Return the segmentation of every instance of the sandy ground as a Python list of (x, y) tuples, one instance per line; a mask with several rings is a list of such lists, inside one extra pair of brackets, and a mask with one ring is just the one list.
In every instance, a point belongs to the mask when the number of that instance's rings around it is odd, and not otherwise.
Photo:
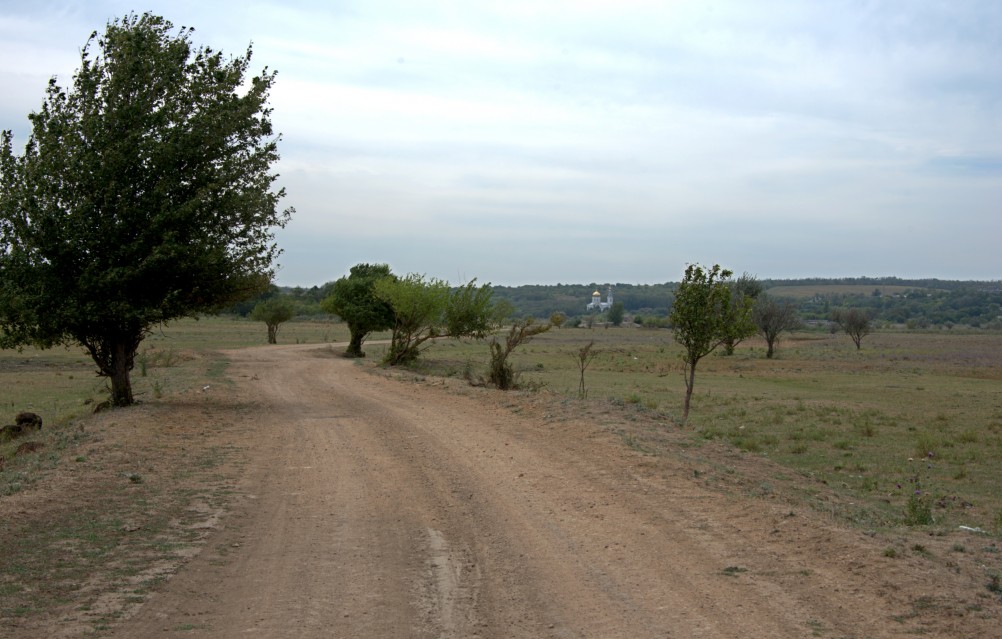
[[(1002, 606), (977, 571), (947, 559), (950, 540), (924, 540), (929, 551), (887, 558), (888, 537), (845, 527), (820, 513), (773, 498), (758, 498), (707, 485), (681, 455), (646, 456), (629, 448), (595, 420), (555, 413), (530, 397), (377, 374), (318, 346), (283, 346), (233, 351), (229, 375), (237, 382), (223, 401), (135, 415), (163, 425), (184, 416), (226, 425), (216, 436), (241, 450), (241, 463), (230, 469), (233, 498), (207, 521), (198, 552), (185, 559), (145, 602), (126, 609), (104, 634), (115, 637), (402, 637), (481, 638), (900, 637), (1002, 637)], [(63, 620), (10, 626), (11, 637), (69, 636), (86, 629)]]

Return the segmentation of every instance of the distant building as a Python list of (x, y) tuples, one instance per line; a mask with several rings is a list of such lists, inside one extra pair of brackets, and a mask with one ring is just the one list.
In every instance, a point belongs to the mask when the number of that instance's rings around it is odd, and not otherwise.
[(591, 310), (604, 311), (609, 309), (613, 303), (612, 287), (610, 285), (607, 290), (607, 299), (604, 303), (601, 299), (601, 294), (597, 289), (592, 295), (592, 299), (590, 303), (586, 305), (586, 310)]

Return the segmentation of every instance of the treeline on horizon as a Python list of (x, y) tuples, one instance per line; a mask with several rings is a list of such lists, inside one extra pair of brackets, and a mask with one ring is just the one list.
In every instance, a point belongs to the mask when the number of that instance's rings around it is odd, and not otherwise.
[[(800, 317), (805, 321), (829, 319), (833, 310), (839, 308), (861, 308), (867, 310), (874, 321), (917, 328), (933, 326), (969, 326), (975, 328), (1002, 329), (1002, 281), (907, 279), (895, 277), (863, 277), (829, 278), (814, 277), (795, 279), (760, 279), (766, 294), (779, 299), (789, 299), (795, 303)], [(611, 285), (615, 302), (621, 302), (628, 316), (646, 319), (668, 317), (677, 281), (658, 284), (602, 283), (504, 286), (493, 286), (495, 299), (510, 301), (518, 317), (532, 316), (545, 319), (558, 312), (571, 319), (587, 317), (596, 313), (585, 309), (595, 291), (601, 292), (603, 302)], [(333, 281), (320, 286), (306, 287), (274, 287), (264, 296), (235, 305), (230, 312), (246, 316), (260, 300), (281, 294), (292, 300), (298, 317), (315, 317), (325, 315), (319, 303), (329, 296)], [(784, 287), (798, 287), (802, 290), (795, 296), (781, 294)], [(838, 291), (847, 287), (867, 287), (866, 291)], [(804, 294), (803, 287), (817, 287), (816, 291)]]

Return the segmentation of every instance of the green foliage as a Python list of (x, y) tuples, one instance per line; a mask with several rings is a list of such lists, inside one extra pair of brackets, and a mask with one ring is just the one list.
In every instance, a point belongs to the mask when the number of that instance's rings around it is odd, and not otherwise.
[(738, 344), (756, 333), (756, 327), (751, 313), (748, 312), (754, 305), (759, 296), (763, 294), (764, 286), (755, 277), (744, 272), (737, 280), (728, 283), (731, 290), (731, 310), (732, 318), (728, 323), (728, 334), (722, 343), (725, 355), (733, 355), (735, 349)]
[(389, 266), (385, 264), (362, 264), (352, 266), (348, 276), (339, 279), (333, 285), (330, 296), (320, 304), (323, 309), (342, 318), (348, 325), (351, 337), (345, 354), (350, 357), (365, 357), (361, 346), (370, 332), (388, 330), (394, 326), (393, 310), (390, 304), (375, 295), (375, 286), (377, 281), (387, 278), (394, 279)]
[(322, 301), (329, 297), (335, 282), (329, 282), (321, 286), (304, 287), (272, 286), (272, 290), (267, 294), (254, 299), (244, 301), (230, 307), (222, 312), (236, 314), (246, 317), (256, 304), (264, 299), (281, 294), (291, 301), (295, 310), (295, 317), (319, 319), (330, 314), (321, 307)]
[[(923, 326), (949, 328), (968, 326), (996, 330), (1002, 327), (1002, 286), (997, 282), (937, 280), (907, 280), (890, 277), (886, 278), (801, 279), (797, 280), (753, 280), (774, 298), (790, 301), (804, 320), (829, 320), (832, 308), (852, 305), (865, 310), (874, 322), (904, 324), (911, 319), (916, 327)], [(567, 327), (582, 311), (582, 300), (588, 298), (598, 285), (593, 283), (589, 285), (528, 285), (517, 287), (493, 286), (494, 300), (511, 302), (513, 316), (548, 316), (561, 312), (567, 319)], [(675, 284), (668, 282), (663, 284), (647, 285), (615, 284), (617, 301), (623, 301), (625, 313), (644, 318), (641, 324), (650, 328), (669, 328), (666, 316), (672, 300)], [(320, 302), (329, 297), (334, 281), (321, 286), (281, 288), (281, 292), (295, 298), (297, 316), (321, 315)], [(260, 298), (232, 305), (227, 311), (246, 316)], [(732, 284), (741, 290), (744, 275)], [(881, 297), (872, 296), (876, 285), (881, 287)]]
[(84, 47), (72, 88), (63, 88), (51, 79), (41, 109), (29, 116), (33, 129), (22, 155), (14, 156), (10, 131), (4, 132), (0, 146), (0, 334), (5, 345), (79, 343), (89, 351), (101, 375), (111, 378), (113, 404), (126, 405), (133, 401), (129, 376), (139, 344), (155, 325), (183, 317), (213, 312), (267, 289), (277, 251), (270, 228), (286, 224), (293, 210), (278, 212), (276, 207), (284, 192), (270, 190), (276, 177), (268, 171), (278, 156), (267, 100), (275, 75), (272, 71), (247, 79), (251, 51), (231, 59), (207, 48), (193, 50), (190, 28), (173, 32), (172, 23), (148, 13), (109, 22), (104, 36), (93, 35)]
[(553, 324), (536, 324), (534, 318), (530, 317), (516, 322), (512, 325), (503, 344), (496, 337), (491, 339), (490, 346), (491, 355), (489, 373), (489, 381), (502, 391), (518, 387), (516, 372), (508, 360), (513, 350), (520, 345), (529, 342), (532, 338), (549, 330)]
[(292, 319), (295, 315), (294, 307), (291, 301), (285, 297), (273, 297), (258, 303), (251, 312), (249, 316), (251, 320), (264, 322), (267, 327), (269, 344), (276, 344), (278, 331), (281, 324)]
[(397, 365), (414, 361), (420, 355), (422, 343), (437, 337), (464, 337), (483, 339), (500, 324), (501, 319), (511, 313), (508, 304), (495, 304), (492, 299), (493, 292), (489, 284), (476, 287), (476, 279), (452, 292), (446, 281), (433, 278), (426, 280), (423, 275), (410, 274), (402, 278), (386, 277), (375, 282), (374, 296), (389, 305), (393, 310), (394, 322), (390, 348), (385, 357), (386, 364)]
[(386, 303), (393, 309), (394, 323), (390, 349), (386, 356), (386, 362), (392, 365), (407, 363), (417, 358), (420, 352), (419, 347), (424, 341), (438, 336), (443, 323), (444, 309), (448, 299), (449, 289), (447, 282), (437, 279), (425, 280), (424, 276), (419, 274), (410, 274), (402, 278), (384, 278), (375, 282), (374, 294), (377, 299)]
[(917, 490), (910, 495), (906, 505), (906, 510), (904, 520), (905, 525), (914, 526), (931, 525), (934, 521), (932, 509), (932, 499), (918, 490)]
[(732, 291), (726, 280), (733, 273), (716, 265), (708, 270), (697, 264), (689, 264), (686, 269), (684, 279), (677, 289), (670, 315), (675, 340), (683, 347), (682, 357), (685, 371), (686, 393), (682, 421), (688, 418), (697, 363), (726, 340), (738, 333), (749, 320), (750, 304), (735, 305), (732, 301)]
[(493, 290), (489, 283), (478, 287), (475, 279), (449, 293), (444, 312), (444, 336), (460, 338), (464, 337), (479, 340), (484, 339), (511, 317), (512, 309), (510, 304), (504, 301), (494, 302), (493, 297)]
[[(809, 278), (791, 280), (759, 279), (748, 277), (774, 298), (791, 300), (796, 305), (798, 314), (805, 320), (828, 320), (833, 308), (852, 306), (866, 310), (874, 321), (902, 324), (913, 318), (917, 326), (924, 322), (937, 327), (965, 326), (1002, 329), (1002, 284), (997, 281), (963, 281), (928, 279), (904, 279), (892, 277), (823, 279)], [(562, 312), (570, 318), (582, 314), (591, 294), (600, 284), (527, 285), (516, 287), (494, 286), (495, 298), (510, 300), (519, 316), (547, 317), (554, 312)], [(615, 283), (616, 299), (623, 302), (627, 314), (641, 315), (645, 318), (666, 316), (676, 284), (667, 282), (662, 284), (644, 285)], [(733, 283), (739, 292), (743, 292), (742, 276)], [(880, 288), (881, 296), (872, 295), (876, 287)]]
[(623, 322), (625, 310), (624, 303), (620, 301), (617, 301), (613, 303), (608, 312), (608, 320), (615, 326), (621, 326), (622, 322)]

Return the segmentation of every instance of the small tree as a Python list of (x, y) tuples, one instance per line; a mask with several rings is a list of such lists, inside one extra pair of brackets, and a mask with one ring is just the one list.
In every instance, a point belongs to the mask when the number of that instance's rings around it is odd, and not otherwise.
[(174, 32), (171, 22), (149, 13), (109, 22), (103, 37), (93, 34), (81, 51), (81, 65), (67, 89), (50, 80), (42, 108), (29, 116), (33, 129), (22, 155), (14, 156), (11, 133), (4, 130), (0, 144), (0, 345), (33, 344), (42, 348), (77, 342), (89, 352), (101, 375), (110, 379), (112, 405), (123, 406), (134, 402), (130, 376), (139, 344), (153, 327), (178, 318), (214, 312), (267, 290), (278, 253), (271, 228), (284, 226), (293, 210), (277, 211), (284, 190), (271, 191), (276, 176), (269, 169), (279, 156), (267, 101), (276, 74), (269, 71), (248, 79), (251, 52), (230, 59), (209, 48), (193, 49), (190, 28)]
[(728, 284), (731, 289), (731, 319), (728, 323), (729, 327), (727, 337), (723, 340), (724, 354), (729, 356), (733, 354), (737, 345), (745, 339), (755, 334), (756, 327), (751, 314), (747, 311), (753, 307), (759, 296), (763, 294), (763, 285), (754, 276), (744, 273), (738, 279)]
[(423, 275), (411, 274), (402, 278), (382, 278), (375, 283), (374, 296), (389, 304), (395, 316), (390, 349), (384, 361), (391, 365), (405, 364), (414, 361), (420, 354), (422, 344), (431, 339), (441, 337), (468, 337), (482, 340), (499, 325), (499, 316), (508, 314), (508, 306), (493, 304), (492, 299), (493, 291), (489, 284), (477, 287), (474, 280), (452, 292), (448, 283), (434, 278), (426, 280)]
[(563, 313), (559, 311), (554, 311), (550, 316), (549, 320), (551, 325), (556, 328), (560, 329), (567, 320), (567, 316)]
[(763, 295), (757, 300), (753, 314), (755, 324), (759, 332), (767, 342), (767, 358), (773, 358), (775, 345), (781, 332), (795, 329), (801, 324), (794, 304), (788, 301), (778, 301)]
[(682, 345), (686, 390), (682, 421), (688, 419), (697, 363), (733, 334), (733, 323), (747, 321), (745, 314), (750, 314), (750, 309), (735, 313), (731, 298), (731, 290), (725, 280), (731, 276), (731, 271), (721, 269), (718, 264), (707, 270), (698, 264), (689, 264), (682, 282), (678, 285), (670, 314), (675, 340)]
[(861, 342), (862, 338), (870, 333), (872, 329), (871, 321), (869, 316), (864, 310), (856, 308), (848, 309), (837, 309), (832, 312), (831, 320), (851, 338), (856, 346), (857, 350), (861, 350)]
[(553, 324), (537, 324), (532, 316), (516, 322), (512, 325), (504, 342), (499, 341), (497, 337), (492, 338), (490, 342), (491, 357), (489, 375), (489, 379), (499, 390), (508, 390), (517, 387), (517, 374), (508, 359), (514, 349), (520, 345), (528, 342), (536, 336), (549, 330)]
[(620, 301), (616, 301), (611, 306), (608, 313), (608, 320), (615, 326), (621, 326), (624, 319), (625, 309), (624, 303)]
[(295, 314), (294, 306), (289, 299), (282, 297), (273, 297), (258, 303), (251, 312), (249, 316), (251, 320), (267, 323), (268, 344), (277, 344), (277, 333), (281, 324), (293, 318)]
[(346, 357), (365, 357), (362, 346), (365, 339), (370, 332), (388, 330), (394, 326), (394, 316), (392, 306), (375, 295), (376, 282), (385, 278), (394, 278), (387, 264), (362, 264), (352, 266), (348, 276), (338, 279), (333, 285), (330, 296), (321, 302), (321, 307), (326, 311), (336, 315), (346, 322), (350, 333), (349, 344), (345, 353)]
[(585, 371), (594, 358), (598, 355), (599, 351), (592, 350), (595, 343), (592, 339), (591, 341), (579, 350), (576, 355), (578, 365), (580, 373), (579, 390), (579, 397), (583, 399), (587, 397), (587, 393), (585, 383)]

